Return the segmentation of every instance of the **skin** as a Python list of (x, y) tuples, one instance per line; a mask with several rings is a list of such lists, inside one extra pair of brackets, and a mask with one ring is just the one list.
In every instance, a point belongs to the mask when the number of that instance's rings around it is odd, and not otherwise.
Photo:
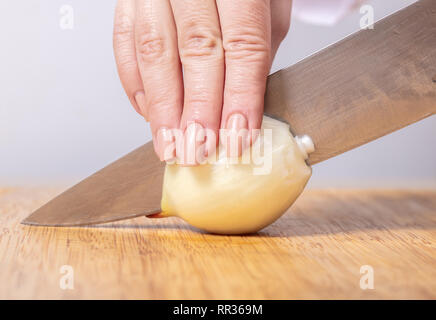
[[(220, 128), (238, 132), (244, 129), (248, 132), (261, 127), (266, 80), (273, 59), (281, 42), (288, 33), (292, 0), (119, 0), (116, 8), (114, 28), (114, 50), (119, 76), (131, 103), (137, 112), (150, 122), (156, 154), (163, 161), (170, 161), (176, 157), (184, 165), (195, 165), (200, 162), (199, 157), (206, 157), (215, 151)], [(177, 137), (174, 128), (185, 134), (178, 140), (183, 143), (173, 143)], [(255, 141), (251, 136), (249, 143)]]

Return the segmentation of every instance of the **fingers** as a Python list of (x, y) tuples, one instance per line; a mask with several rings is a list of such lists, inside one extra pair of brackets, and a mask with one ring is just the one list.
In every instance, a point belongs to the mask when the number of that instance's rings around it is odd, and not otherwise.
[(255, 1), (247, 0), (217, 0), (217, 4), (220, 18), (226, 67), (225, 74), (224, 100), (221, 123), (221, 127), (238, 131), (246, 129), (260, 129), (262, 119), (266, 78), (269, 72), (271, 53), (271, 20), (269, 0), (259, 0)]
[(136, 54), (143, 87), (145, 88), (145, 106), (147, 117), (150, 121), (155, 150), (161, 160), (169, 160), (175, 156), (175, 151), (173, 147), (174, 139), (171, 133), (171, 129), (179, 127), (182, 110), (183, 92), (183, 84), (181, 68), (178, 56), (177, 35), (169, 0), (136, 0), (135, 37)]
[(135, 50), (134, 31), (135, 9), (134, 0), (119, 0), (116, 7), (113, 34), (113, 42), (115, 58), (120, 79), (124, 89), (131, 103), (137, 112), (145, 116), (145, 97), (141, 78), (138, 69), (136, 54)]
[(286, 36), (288, 32), (290, 25), (291, 12), (292, 4), (292, 0), (271, 0), (271, 48), (271, 63), (281, 43)]
[[(183, 163), (187, 156), (192, 159), (192, 154), (198, 154), (199, 144), (204, 145), (202, 156), (209, 156), (215, 149), (219, 127), (236, 131), (260, 128), (263, 110), (264, 91), (271, 60), (285, 34), (286, 16), (290, 11), (290, 0), (273, 0), (272, 10), (269, 0), (218, 0), (216, 4), (215, 0), (119, 0), (116, 11), (114, 33), (114, 48), (118, 69), (123, 86), (134, 108), (151, 122), (155, 150), (161, 160), (169, 160), (175, 156), (174, 147), (169, 153), (167, 148), (175, 142), (171, 129), (180, 128), (185, 131)], [(279, 21), (271, 26), (271, 14), (283, 16)], [(194, 164), (198, 164), (198, 158), (194, 156)], [(271, 38), (271, 28), (275, 34)]]
[[(194, 155), (202, 143), (205, 147), (203, 157), (212, 154), (216, 146), (216, 140), (221, 118), (224, 75), (224, 56), (221, 38), (220, 25), (215, 0), (171, 0), (172, 7), (177, 28), (178, 43), (180, 60), (183, 66), (184, 92), (184, 103), (180, 129), (187, 130), (185, 144), (185, 164), (191, 165), (200, 162), (202, 157), (193, 163), (187, 163), (188, 158), (195, 159)], [(198, 134), (199, 139), (195, 140), (191, 137)], [(206, 137), (206, 131), (212, 131), (210, 135)]]

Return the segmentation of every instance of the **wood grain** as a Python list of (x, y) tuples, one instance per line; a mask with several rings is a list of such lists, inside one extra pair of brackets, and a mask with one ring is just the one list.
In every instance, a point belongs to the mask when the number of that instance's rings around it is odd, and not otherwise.
[(315, 164), (378, 138), (436, 113), (436, 86), (433, 80), (436, 74), (436, 0), (421, 0), (408, 7), (376, 23), (373, 30), (362, 30), (338, 42), (286, 69), (279, 71), (268, 78), (265, 100), (265, 112), (287, 121), (295, 135), (308, 134), (315, 143), (315, 152), (309, 155), (309, 163)]
[[(60, 298), (145, 299), (224, 299), (240, 298), (244, 299), (341, 298), (417, 298), (436, 299), (436, 191), (306, 191), (284, 217), (258, 234), (249, 236), (221, 236), (202, 233), (175, 218), (154, 220), (141, 217), (132, 220), (85, 228), (30, 227), (18, 224), (27, 214), (58, 193), (61, 189), (13, 189), (0, 189), (0, 298), (7, 299), (23, 298), (28, 299)], [(59, 285), (61, 265), (71, 265), (74, 269), (74, 290), (61, 290)], [(359, 286), (361, 265), (371, 265), (374, 270), (374, 290), (362, 290)]]

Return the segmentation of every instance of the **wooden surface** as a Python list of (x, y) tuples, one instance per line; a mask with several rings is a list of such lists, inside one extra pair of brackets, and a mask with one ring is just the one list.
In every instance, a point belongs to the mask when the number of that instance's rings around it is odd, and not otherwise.
[[(61, 189), (0, 189), (0, 298), (156, 298), (185, 299), (202, 298), (275, 298), (280, 299), (303, 298), (413, 298), (436, 299), (436, 191), (306, 191), (287, 214), (277, 222), (256, 235), (246, 236), (228, 236), (210, 235), (197, 231), (176, 218), (155, 220), (142, 218), (91, 228), (65, 228), (24, 226), (19, 223), (27, 214), (58, 193)], [(374, 290), (362, 290), (359, 286), (361, 265), (371, 265), (374, 271)], [(62, 290), (58, 284), (62, 276), (59, 268), (68, 264), (74, 268), (74, 290)]]
[(309, 155), (309, 163), (314, 164), (359, 146), (436, 113), (436, 83), (432, 80), (436, 75), (436, 0), (421, 0), (408, 7), (376, 23), (373, 30), (362, 30), (284, 70), (279, 71), (268, 78), (265, 102), (265, 112), (288, 121), (295, 135), (309, 134), (315, 144), (315, 152)]

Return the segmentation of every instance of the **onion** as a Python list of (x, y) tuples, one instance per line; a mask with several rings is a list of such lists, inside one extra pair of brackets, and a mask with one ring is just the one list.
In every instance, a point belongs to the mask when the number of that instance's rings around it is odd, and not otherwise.
[[(256, 232), (272, 223), (282, 215), (293, 203), (303, 190), (311, 174), (311, 168), (306, 163), (307, 153), (313, 151), (313, 145), (310, 138), (306, 136), (302, 139), (293, 137), (287, 124), (277, 120), (264, 116), (261, 132), (252, 147), (246, 149), (236, 163), (231, 164), (231, 159), (226, 157), (224, 148), (218, 148), (218, 155), (211, 156), (217, 158), (216, 162), (192, 167), (180, 166), (176, 164), (167, 164), (165, 171), (161, 206), (162, 212), (159, 216), (178, 216), (194, 226), (209, 232), (223, 234), (243, 234)], [(254, 158), (255, 150), (263, 150), (261, 157)], [(243, 159), (251, 158), (250, 163), (244, 163)]]

